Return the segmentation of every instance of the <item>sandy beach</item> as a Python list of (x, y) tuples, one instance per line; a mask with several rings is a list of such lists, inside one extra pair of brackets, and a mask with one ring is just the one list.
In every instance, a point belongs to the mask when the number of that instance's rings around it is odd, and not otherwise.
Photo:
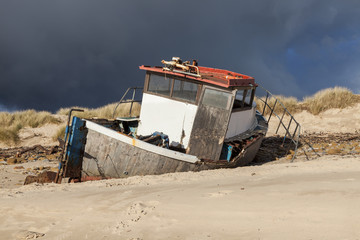
[[(292, 162), (289, 158), (285, 157), (256, 166), (197, 172), (176, 173), (153, 176), (138, 176), (125, 179), (114, 179), (81, 183), (39, 184), (22, 185), (27, 173), (37, 173), (43, 170), (56, 168), (58, 162), (45, 155), (37, 160), (14, 165), (0, 164), (0, 239), (174, 239), (360, 239), (360, 187), (360, 154), (353, 150), (335, 155), (321, 153), (321, 157), (314, 156), (308, 161), (302, 154)], [(359, 104), (354, 107), (341, 110), (329, 110), (317, 116), (309, 116), (305, 111), (294, 116), (302, 123), (303, 131), (323, 133), (355, 133), (360, 130)], [(358, 139), (351, 143), (352, 149), (360, 146)], [(343, 119), (337, 119), (341, 114)]]
[(359, 206), (360, 157), (348, 156), (344, 157), (326, 156), (313, 161), (289, 163), (270, 164), (212, 171), (165, 174), (160, 176), (147, 176), (89, 182), (78, 184), (34, 184), (12, 189), (1, 189), (0, 194), (1, 211), (0, 224), (1, 239), (15, 239), (26, 231), (29, 237), (32, 232), (46, 234), (40, 239), (356, 239), (360, 238)]

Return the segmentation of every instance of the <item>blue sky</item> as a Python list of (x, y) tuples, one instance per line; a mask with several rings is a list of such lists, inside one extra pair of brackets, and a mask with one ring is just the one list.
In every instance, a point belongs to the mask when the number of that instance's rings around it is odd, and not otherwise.
[(339, 86), (347, 87), (356, 93), (360, 92), (360, 1), (310, 0), (297, 1), (263, 0), (242, 1), (234, 0), (216, 1), (210, 0), (188, 1), (143, 0), (123, 1), (110, 0), (102, 1), (84, 0), (70, 1), (66, 0), (58, 1), (36, 0), (30, 1), (0, 0), (0, 111), (6, 110), (34, 108), (34, 109), (56, 111), (59, 107), (74, 106), (95, 107), (119, 100), (123, 92), (130, 86), (142, 86), (145, 73), (138, 69), (139, 65), (160, 65), (160, 60), (178, 56), (184, 59), (197, 59), (200, 65), (227, 69), (256, 77), (256, 81), (274, 93), (301, 99), (324, 88)]

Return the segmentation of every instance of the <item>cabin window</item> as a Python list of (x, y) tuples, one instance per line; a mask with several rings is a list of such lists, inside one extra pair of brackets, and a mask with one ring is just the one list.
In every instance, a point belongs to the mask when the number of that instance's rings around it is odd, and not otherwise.
[(152, 93), (171, 98), (178, 100), (180, 100), (191, 103), (196, 103), (197, 98), (198, 94), (199, 84), (183, 80), (179, 78), (172, 77), (172, 76), (168, 77), (167, 75), (153, 74), (147, 74), (147, 86), (146, 91)]
[(162, 76), (154, 74), (151, 74), (149, 78), (149, 80), (148, 91), (151, 92), (163, 95), (170, 96), (171, 87), (172, 83), (172, 78), (169, 78)]
[(244, 110), (249, 109), (252, 105), (254, 94), (255, 89), (240, 89), (242, 90), (237, 90), (237, 91), (233, 107), (233, 110)]
[(245, 108), (246, 107), (250, 107), (251, 99), (251, 91), (253, 90), (249, 89), (244, 89), (246, 90), (238, 90), (236, 96), (236, 100), (241, 101), (239, 102), (244, 103)]
[(247, 89), (249, 90), (245, 90), (244, 93), (244, 100), (245, 106), (250, 106), (251, 98), (251, 89)]
[(191, 102), (195, 102), (196, 100), (197, 92), (198, 88), (198, 84), (190, 82), (187, 82), (175, 79), (174, 86), (173, 90), (172, 97), (181, 99), (186, 100)]
[(230, 105), (231, 101), (232, 94), (227, 92), (220, 91), (212, 89), (206, 88), (204, 94), (202, 101), (202, 104), (206, 105), (223, 109), (228, 109)]

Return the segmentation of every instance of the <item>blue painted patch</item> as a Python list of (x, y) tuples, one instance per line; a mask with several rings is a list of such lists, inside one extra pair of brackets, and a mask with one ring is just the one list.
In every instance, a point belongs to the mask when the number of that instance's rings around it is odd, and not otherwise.
[(79, 178), (81, 177), (81, 173), (83, 156), (85, 147), (87, 133), (87, 129), (85, 127), (85, 121), (77, 117), (73, 117), (72, 124), (70, 127), (70, 132), (66, 132), (69, 134), (69, 139), (66, 150), (66, 166), (65, 173), (64, 177)]
[(221, 152), (220, 159), (225, 159), (229, 162), (231, 158), (233, 147), (233, 146), (227, 144), (223, 144), (223, 147)]

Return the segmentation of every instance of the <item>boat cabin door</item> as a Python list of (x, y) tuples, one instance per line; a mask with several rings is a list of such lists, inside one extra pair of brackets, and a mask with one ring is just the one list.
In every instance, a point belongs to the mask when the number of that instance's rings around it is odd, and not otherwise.
[(201, 159), (206, 159), (219, 160), (223, 144), (227, 130), (235, 96), (236, 91), (228, 91), (207, 86), (204, 86), (202, 92), (199, 103), (197, 112), (195, 117), (187, 151), (188, 154), (194, 155)]

